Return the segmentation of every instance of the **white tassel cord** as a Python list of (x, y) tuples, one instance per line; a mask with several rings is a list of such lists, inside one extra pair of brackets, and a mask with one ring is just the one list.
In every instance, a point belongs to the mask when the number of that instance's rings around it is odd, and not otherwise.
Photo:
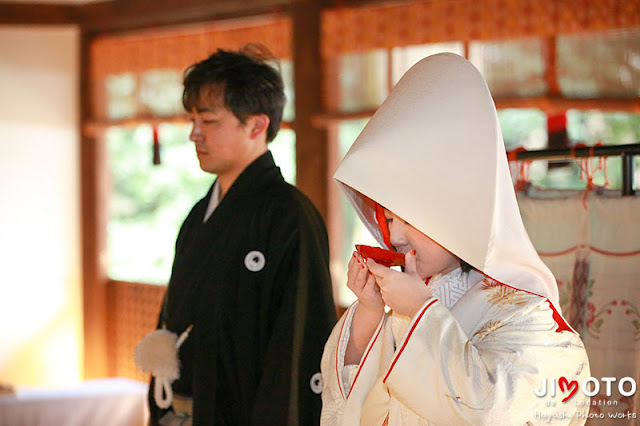
[(176, 349), (179, 349), (180, 347), (188, 337), (190, 332), (193, 327), (193, 324), (192, 324), (187, 327), (187, 328), (180, 336), (176, 344)]
[(156, 377), (154, 387), (154, 397), (156, 404), (159, 408), (164, 409), (169, 408), (172, 402), (173, 397), (173, 393), (170, 381), (165, 377)]
[(146, 335), (136, 348), (135, 355), (136, 364), (142, 372), (149, 372), (155, 377), (154, 394), (154, 398), (157, 406), (163, 409), (169, 408), (173, 399), (173, 394), (171, 383), (179, 378), (179, 372), (178, 351), (180, 347), (188, 337), (193, 325), (191, 325), (178, 337), (176, 334), (165, 329), (156, 330)]

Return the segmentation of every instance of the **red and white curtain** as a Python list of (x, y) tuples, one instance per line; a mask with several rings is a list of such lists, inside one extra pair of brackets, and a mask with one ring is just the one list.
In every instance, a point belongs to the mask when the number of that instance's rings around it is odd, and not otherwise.
[[(638, 424), (640, 420), (640, 388), (632, 396), (625, 396), (619, 392), (618, 383), (625, 377), (633, 378), (640, 386), (640, 197), (588, 194), (586, 201), (581, 193), (560, 197), (557, 191), (538, 191), (536, 196), (519, 193), (518, 199), (524, 222), (533, 243), (543, 260), (552, 271), (557, 279), (561, 305), (564, 315), (581, 335), (588, 352), (592, 376), (600, 381), (600, 392), (592, 398), (591, 413), (605, 416), (589, 420), (589, 424)], [(610, 414), (628, 413), (637, 417), (624, 420), (608, 418)], [(607, 394), (606, 381), (601, 381), (603, 377), (613, 377), (610, 394)], [(632, 390), (628, 380), (623, 387), (624, 394)]]

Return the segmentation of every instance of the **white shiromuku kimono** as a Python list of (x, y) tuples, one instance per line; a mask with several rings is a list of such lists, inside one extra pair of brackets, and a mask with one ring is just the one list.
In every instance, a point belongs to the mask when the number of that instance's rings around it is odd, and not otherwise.
[[(552, 306), (546, 298), (498, 283), (474, 271), (467, 274), (457, 269), (444, 276), (434, 276), (428, 285), (439, 287), (441, 296), (428, 300), (414, 318), (402, 317), (391, 312), (384, 316), (359, 366), (344, 366), (344, 356), (349, 336), (350, 325), (357, 302), (348, 309), (335, 328), (326, 346), (322, 362), (322, 371), (324, 383), (322, 425), (480, 425), (484, 424), (505, 425), (544, 424), (549, 420), (554, 424), (583, 424), (589, 409), (589, 399), (577, 391), (569, 404), (561, 401), (567, 394), (557, 393), (555, 397), (538, 397), (534, 390), (542, 388), (542, 379), (563, 377), (581, 383), (590, 373), (583, 345), (577, 334), (568, 330), (564, 322), (556, 323)], [(443, 301), (458, 300), (449, 307)]]
[(582, 391), (583, 380), (590, 376), (588, 359), (579, 335), (567, 324), (560, 311), (556, 280), (537, 254), (521, 221), (495, 108), (486, 83), (477, 69), (462, 57), (447, 52), (422, 59), (404, 75), (358, 137), (337, 170), (334, 177), (366, 227), (382, 246), (393, 247), (376, 219), (376, 206), (386, 208), (475, 269), (465, 273), (458, 269), (429, 279), (432, 296), (411, 319), (389, 311), (384, 315), (356, 367), (343, 364), (357, 302), (351, 306), (336, 325), (326, 345), (322, 361), (323, 395), (322, 425), (464, 425), (585, 424), (590, 400)]

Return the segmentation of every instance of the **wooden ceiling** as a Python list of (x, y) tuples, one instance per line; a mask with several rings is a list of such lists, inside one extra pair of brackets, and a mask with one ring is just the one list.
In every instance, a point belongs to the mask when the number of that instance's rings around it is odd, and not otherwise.
[(115, 0), (78, 4), (65, 4), (6, 2), (0, 3), (0, 24), (21, 25), (75, 24), (88, 32), (104, 32), (123, 31), (172, 24), (185, 23), (270, 12), (288, 5), (288, 0), (183, 0), (179, 2), (172, 0)]
[(82, 2), (82, 0), (68, 0), (62, 3), (40, 2), (24, 1), (0, 1), (0, 25), (79, 25), (83, 31), (91, 33), (126, 31), (172, 24), (182, 24), (272, 13), (289, 13), (293, 5), (304, 7), (305, 3), (311, 7), (352, 6), (377, 3), (390, 3), (390, 1), (372, 0), (180, 0), (119, 0)]

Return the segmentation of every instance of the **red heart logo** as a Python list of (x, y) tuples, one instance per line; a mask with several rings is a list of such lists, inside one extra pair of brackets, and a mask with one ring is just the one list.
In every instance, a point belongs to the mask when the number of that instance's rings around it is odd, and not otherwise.
[(570, 394), (561, 401), (564, 402), (571, 398), (577, 391), (578, 389), (578, 381), (574, 380), (570, 382), (564, 377), (560, 377), (558, 384), (559, 384), (560, 389), (564, 392), (566, 386), (566, 390), (570, 390)]

